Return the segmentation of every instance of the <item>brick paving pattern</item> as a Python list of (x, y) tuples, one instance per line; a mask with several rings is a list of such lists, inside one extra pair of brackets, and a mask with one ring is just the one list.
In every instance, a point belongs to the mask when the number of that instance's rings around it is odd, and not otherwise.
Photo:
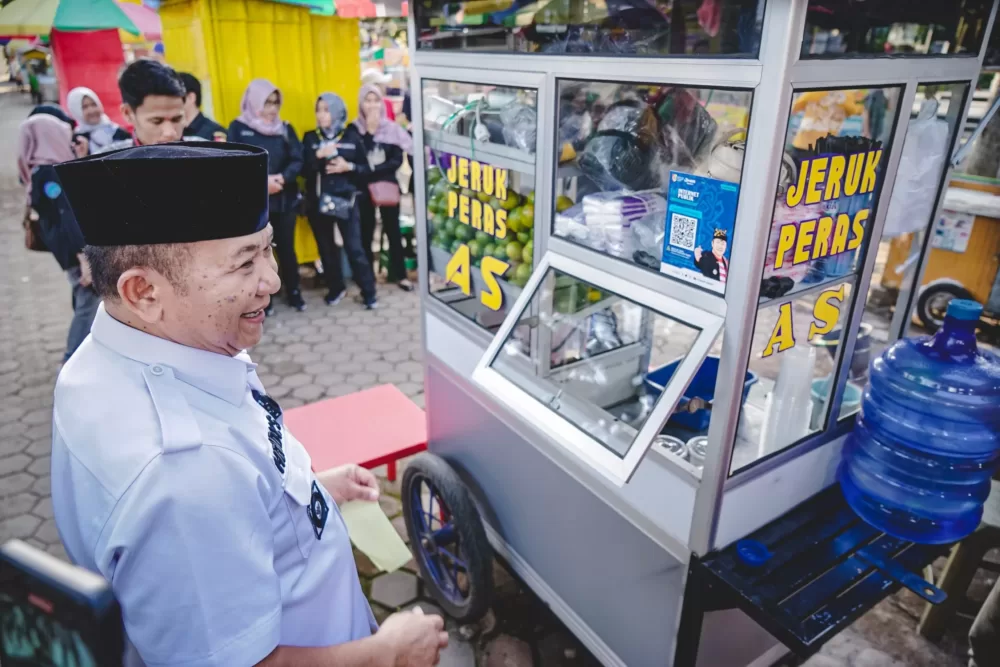
[[(0, 321), (0, 543), (16, 537), (65, 559), (53, 519), (50, 492), (50, 464), (52, 391), (64, 348), (71, 308), (69, 284), (50, 255), (25, 251), (20, 226), (24, 199), (14, 168), (18, 124), (30, 110), (26, 96), (11, 93), (0, 84), (0, 301), (4, 311)], [(323, 290), (306, 290), (307, 312), (297, 313), (280, 304), (275, 317), (267, 321), (263, 342), (252, 352), (264, 384), (285, 410), (327, 397), (340, 396), (382, 383), (393, 383), (423, 408), (423, 382), (418, 295), (381, 285), (379, 311), (367, 312), (349, 298), (333, 309), (322, 304)], [(476, 627), (459, 627), (449, 620), (452, 644), (440, 662), (449, 667), (477, 665), (515, 667), (534, 664), (587, 666), (598, 664), (542, 605), (499, 567), (495, 567), (496, 599), (493, 611)], [(921, 640), (913, 631), (919, 606), (898, 595), (883, 603), (805, 664), (811, 667), (885, 667), (908, 666), (959, 667), (964, 649), (961, 626), (938, 647)], [(429, 611), (439, 611), (426, 597), (416, 577), (413, 563), (392, 576), (381, 575), (364, 555), (356, 555), (364, 587), (380, 620), (395, 610), (418, 604)], [(403, 534), (398, 486), (383, 481), (383, 508)]]

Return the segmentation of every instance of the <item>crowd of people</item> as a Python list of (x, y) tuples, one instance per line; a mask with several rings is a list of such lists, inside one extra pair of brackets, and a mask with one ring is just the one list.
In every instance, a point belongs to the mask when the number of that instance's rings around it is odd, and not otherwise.
[[(373, 247), (378, 218), (389, 244), (389, 276), (405, 292), (414, 289), (407, 275), (400, 223), (400, 190), (396, 174), (413, 148), (411, 135), (398, 123), (382, 87), (386, 83), (375, 70), (364, 72), (355, 121), (350, 122), (346, 101), (334, 93), (322, 92), (315, 101), (316, 126), (300, 137), (293, 126), (282, 118), (283, 93), (265, 78), (252, 80), (243, 95), (239, 117), (226, 128), (201, 113), (201, 83), (192, 74), (178, 73), (161, 62), (143, 59), (126, 66), (118, 81), (122, 99), (121, 111), (131, 131), (110, 120), (98, 95), (87, 87), (76, 87), (67, 94), (65, 109), (53, 104), (37, 105), (20, 127), (18, 171), (26, 190), (25, 231), (29, 249), (51, 251), (70, 281), (74, 313), (65, 356), (67, 360), (88, 334), (100, 301), (83, 249), (83, 240), (54, 168), (55, 164), (135, 146), (185, 141), (228, 141), (264, 148), (268, 157), (269, 214), (286, 302), (295, 310), (305, 310), (295, 246), (295, 228), (299, 214), (307, 215), (317, 244), (327, 292), (324, 302), (335, 307), (347, 293), (335, 230), (339, 231), (353, 278), (361, 292), (357, 299), (366, 309), (378, 308)], [(266, 315), (273, 316), (273, 303), (267, 304)]]

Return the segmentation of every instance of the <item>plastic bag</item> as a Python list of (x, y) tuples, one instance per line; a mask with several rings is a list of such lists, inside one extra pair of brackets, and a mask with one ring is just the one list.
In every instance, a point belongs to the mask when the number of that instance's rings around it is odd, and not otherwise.
[(589, 194), (582, 199), (584, 222), (588, 231), (588, 239), (593, 248), (594, 239), (603, 239), (607, 253), (653, 268), (659, 268), (660, 247), (662, 243), (667, 204), (659, 190), (633, 193), (611, 192)]
[(603, 190), (644, 190), (658, 187), (660, 183), (661, 152), (657, 137), (657, 120), (651, 109), (638, 101), (623, 101), (611, 106), (599, 124), (595, 135), (588, 142), (578, 160), (578, 167)]
[(717, 129), (717, 123), (699, 101), (688, 90), (681, 88), (670, 88), (663, 93), (661, 99), (649, 101), (655, 107), (661, 128), (661, 138), (664, 148), (663, 158), (670, 168), (694, 166), (702, 155), (711, 148)]
[(537, 112), (532, 107), (519, 103), (513, 103), (503, 108), (500, 113), (499, 118), (502, 125), (503, 142), (508, 146), (531, 153), (535, 152), (536, 142)]

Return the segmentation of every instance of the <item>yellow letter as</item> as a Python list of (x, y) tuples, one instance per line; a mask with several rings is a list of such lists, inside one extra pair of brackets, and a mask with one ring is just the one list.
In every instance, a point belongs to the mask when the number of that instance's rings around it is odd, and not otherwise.
[(777, 345), (777, 352), (782, 352), (789, 349), (795, 345), (791, 307), (791, 303), (780, 304), (778, 311), (778, 318), (770, 338), (765, 349), (762, 353), (762, 357), (768, 357), (773, 354), (775, 345)]
[(494, 311), (499, 311), (503, 305), (503, 300), (504, 296), (497, 280), (497, 276), (501, 276), (509, 269), (510, 265), (506, 262), (491, 256), (483, 257), (481, 264), (481, 271), (485, 285), (487, 289), (480, 292), (480, 299), (483, 305)]

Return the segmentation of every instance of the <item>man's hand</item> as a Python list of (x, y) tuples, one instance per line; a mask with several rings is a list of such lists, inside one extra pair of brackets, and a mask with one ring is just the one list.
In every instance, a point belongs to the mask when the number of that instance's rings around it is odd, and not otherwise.
[(695, 261), (698, 262), (701, 260), (703, 252), (702, 248), (698, 247), (694, 249), (694, 253)]
[(92, 284), (92, 277), (91, 268), (85, 255), (83, 252), (76, 254), (80, 265), (81, 275), (79, 282), (80, 286), (87, 287)]
[(326, 143), (320, 148), (316, 151), (317, 158), (327, 158), (332, 156), (337, 153), (337, 144), (333, 143)]
[(440, 616), (423, 614), (420, 608), (394, 614), (386, 620), (376, 634), (362, 639), (326, 647), (309, 647), (279, 646), (261, 662), (257, 663), (256, 667), (429, 667), (439, 664), (440, 650), (448, 645), (448, 634), (443, 631), (444, 623)]
[(73, 150), (77, 158), (87, 157), (89, 151), (89, 141), (86, 137), (78, 136), (73, 142)]
[(341, 157), (338, 157), (329, 163), (326, 168), (326, 173), (331, 174), (339, 174), (351, 171), (351, 165)]
[(271, 195), (280, 193), (283, 190), (284, 180), (281, 174), (268, 175), (268, 193)]
[(388, 617), (375, 635), (375, 639), (383, 644), (393, 659), (391, 664), (395, 667), (429, 667), (438, 664), (441, 649), (448, 646), (448, 633), (444, 631), (444, 620), (438, 615), (425, 615), (418, 606), (411, 611), (399, 612)]
[(352, 500), (377, 501), (379, 497), (379, 486), (376, 477), (368, 470), (354, 464), (349, 464), (319, 473), (317, 477), (339, 506)]

